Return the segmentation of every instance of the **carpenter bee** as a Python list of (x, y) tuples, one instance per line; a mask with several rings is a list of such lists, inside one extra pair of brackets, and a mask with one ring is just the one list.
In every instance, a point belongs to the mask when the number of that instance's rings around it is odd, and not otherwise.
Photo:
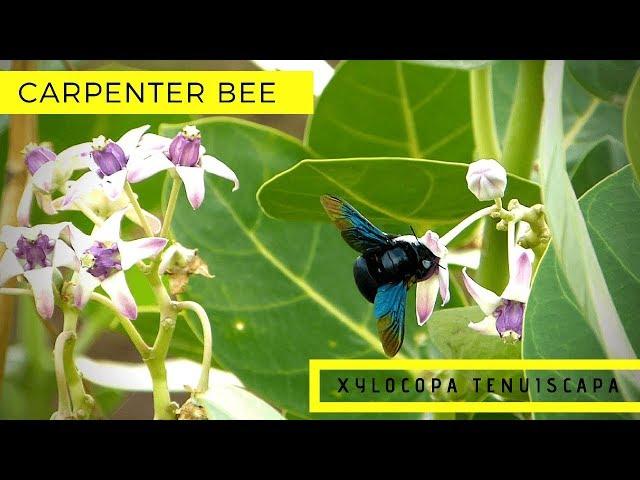
[(338, 228), (347, 244), (361, 254), (355, 261), (353, 271), (355, 282), (360, 292), (369, 302), (374, 303), (378, 333), (385, 353), (391, 357), (396, 355), (403, 343), (407, 291), (413, 284), (426, 280), (436, 273), (439, 258), (417, 238), (414, 231), (412, 235), (395, 235), (385, 233), (371, 223), (353, 207), (339, 198), (331, 195), (322, 195), (320, 200), (329, 217)]

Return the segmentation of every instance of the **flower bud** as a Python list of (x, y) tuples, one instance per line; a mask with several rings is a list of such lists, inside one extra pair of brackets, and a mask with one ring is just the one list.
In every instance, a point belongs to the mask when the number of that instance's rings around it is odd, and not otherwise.
[(481, 159), (469, 165), (466, 177), (469, 190), (481, 201), (494, 200), (498, 198), (502, 198), (507, 184), (507, 178), (505, 169), (496, 161), (492, 159)]
[(185, 126), (181, 132), (174, 138), (169, 147), (169, 159), (177, 166), (193, 167), (198, 163), (200, 155), (201, 137), (199, 130), (193, 126)]
[(107, 176), (111, 175), (125, 168), (128, 160), (125, 153), (118, 144), (110, 140), (105, 139), (102, 135), (93, 139), (92, 148), (92, 156), (94, 161), (99, 168), (102, 175)]
[(25, 163), (30, 174), (33, 175), (38, 171), (40, 167), (46, 163), (54, 161), (56, 157), (55, 153), (48, 148), (34, 143), (30, 143), (24, 148)]

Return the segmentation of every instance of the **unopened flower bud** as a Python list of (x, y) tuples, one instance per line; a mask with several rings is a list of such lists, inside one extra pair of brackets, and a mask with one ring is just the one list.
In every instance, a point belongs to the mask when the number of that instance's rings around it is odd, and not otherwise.
[(198, 163), (200, 155), (201, 137), (199, 130), (193, 126), (185, 126), (181, 132), (174, 138), (169, 147), (169, 159), (177, 166), (193, 167)]
[(507, 178), (505, 169), (496, 161), (492, 159), (481, 159), (469, 165), (466, 177), (469, 190), (481, 201), (493, 200), (503, 197), (507, 183)]
[(29, 143), (25, 148), (23, 152), (25, 156), (24, 158), (28, 171), (33, 175), (39, 170), (41, 166), (56, 159), (56, 156), (54, 152), (42, 145), (38, 145), (34, 143)]
[(105, 139), (102, 135), (93, 139), (92, 148), (92, 156), (94, 161), (99, 168), (102, 175), (107, 176), (111, 175), (125, 168), (128, 160), (125, 153), (118, 144), (110, 140)]

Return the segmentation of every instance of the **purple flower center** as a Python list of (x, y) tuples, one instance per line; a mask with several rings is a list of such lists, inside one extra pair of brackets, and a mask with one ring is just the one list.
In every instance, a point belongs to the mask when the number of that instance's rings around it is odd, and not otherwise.
[(23, 236), (19, 238), (13, 251), (17, 258), (26, 261), (23, 267), (26, 271), (41, 267), (48, 267), (52, 265), (51, 258), (55, 245), (55, 240), (50, 240), (47, 235), (39, 233), (35, 240), (30, 240)]
[(496, 329), (501, 336), (510, 331), (518, 335), (519, 339), (522, 335), (522, 330), (524, 310), (524, 303), (512, 300), (504, 299), (502, 304), (495, 310), (494, 314), (496, 317)]
[(111, 175), (125, 168), (127, 164), (128, 160), (123, 150), (117, 143), (110, 141), (106, 141), (106, 144), (100, 148), (94, 148), (92, 152), (93, 159), (99, 168), (99, 172), (98, 173), (101, 177)]
[(193, 167), (198, 163), (200, 154), (201, 139), (199, 135), (195, 136), (189, 136), (182, 132), (177, 135), (172, 141), (169, 148), (169, 159), (177, 166)]
[(54, 161), (56, 157), (55, 153), (48, 149), (44, 147), (36, 147), (28, 150), (25, 156), (25, 162), (28, 170), (33, 176), (40, 168), (40, 167), (46, 163)]
[(122, 270), (121, 259), (117, 243), (109, 244), (101, 242), (95, 242), (89, 249), (85, 251), (82, 261), (88, 272), (95, 277), (103, 280), (118, 271)]

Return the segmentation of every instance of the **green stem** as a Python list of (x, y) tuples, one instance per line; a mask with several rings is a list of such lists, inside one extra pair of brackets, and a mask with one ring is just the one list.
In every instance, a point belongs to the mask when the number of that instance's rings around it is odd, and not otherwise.
[(65, 373), (64, 356), (64, 346), (73, 332), (63, 331), (56, 339), (54, 347), (54, 363), (58, 394), (58, 407), (57, 414), (52, 418), (63, 419), (71, 418), (72, 414), (71, 402)]
[(77, 308), (63, 307), (64, 319), (63, 334), (65, 339), (63, 346), (62, 358), (66, 380), (68, 386), (74, 417), (80, 419), (86, 419), (90, 417), (93, 407), (95, 403), (92, 397), (86, 393), (81, 376), (78, 371), (73, 358), (77, 338), (76, 331), (78, 316)]
[(162, 229), (160, 235), (161, 237), (168, 238), (169, 233), (172, 220), (175, 210), (179, 193), (180, 192), (181, 182), (180, 178), (176, 175), (174, 176), (172, 186), (163, 221)]
[[(536, 153), (538, 144), (543, 100), (542, 95), (542, 77), (544, 61), (520, 61), (519, 73), (504, 144), (504, 154), (500, 160), (507, 172), (529, 178)], [(484, 229), (480, 268), (476, 280), (487, 288), (494, 291), (502, 291), (508, 280), (508, 273), (504, 266), (504, 260), (507, 253), (507, 239), (504, 233), (496, 230), (494, 222), (486, 221)], [(477, 151), (483, 152), (493, 144), (491, 138), (480, 138), (475, 138)], [(485, 103), (472, 101), (472, 111), (474, 123), (488, 116), (473, 112), (474, 107)], [(472, 99), (476, 95), (491, 95), (489, 89), (474, 91), (472, 81)]]
[(146, 343), (136, 328), (131, 321), (131, 320), (121, 314), (109, 298), (95, 292), (91, 293), (91, 300), (98, 302), (110, 309), (115, 315), (117, 317), (123, 328), (140, 354), (144, 361), (149, 356), (151, 349)]
[(495, 123), (492, 89), (492, 80), (491, 65), (480, 69), (470, 70), (471, 107), (473, 130), (477, 158), (488, 158), (499, 160), (501, 153)]
[(519, 65), (519, 73), (514, 96), (514, 100), (505, 137), (504, 148), (503, 165), (508, 172), (529, 179), (536, 156), (539, 140), (543, 102), (543, 81), (544, 61), (521, 61)]
[(198, 316), (203, 330), (203, 356), (201, 366), (201, 373), (197, 388), (197, 392), (202, 393), (206, 392), (209, 388), (209, 376), (211, 367), (212, 355), (212, 336), (211, 325), (207, 313), (201, 305), (192, 301), (183, 301), (181, 302), (174, 302), (175, 307), (182, 310), (190, 310)]
[(152, 230), (149, 225), (142, 209), (137, 199), (135, 192), (133, 191), (129, 182), (125, 182), (125, 186), (124, 190), (138, 216), (140, 221), (140, 225), (142, 226), (145, 233), (148, 237), (154, 237)]

